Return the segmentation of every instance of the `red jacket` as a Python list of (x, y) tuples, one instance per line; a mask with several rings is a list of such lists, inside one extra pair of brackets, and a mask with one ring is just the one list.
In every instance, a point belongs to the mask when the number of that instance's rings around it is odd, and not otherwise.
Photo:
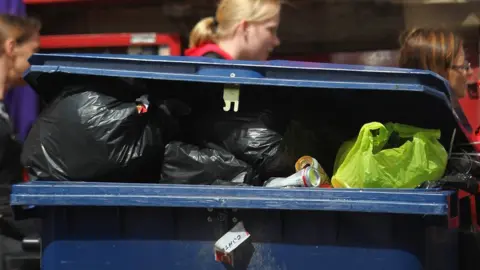
[[(223, 50), (216, 44), (212, 43), (207, 43), (197, 47), (191, 48), (186, 50), (185, 53), (186, 56), (193, 56), (200, 57), (205, 56), (210, 57), (219, 58), (227, 60), (233, 60), (233, 57)], [(209, 55), (213, 54), (213, 56)], [(217, 56), (219, 57), (214, 57)]]

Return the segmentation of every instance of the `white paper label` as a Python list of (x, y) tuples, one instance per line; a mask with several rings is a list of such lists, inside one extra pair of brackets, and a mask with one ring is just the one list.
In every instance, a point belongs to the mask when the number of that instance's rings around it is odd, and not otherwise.
[(238, 222), (234, 227), (218, 240), (215, 244), (215, 249), (216, 251), (220, 251), (226, 253), (230, 253), (233, 251), (245, 241), (250, 237), (250, 234), (245, 230), (243, 222)]

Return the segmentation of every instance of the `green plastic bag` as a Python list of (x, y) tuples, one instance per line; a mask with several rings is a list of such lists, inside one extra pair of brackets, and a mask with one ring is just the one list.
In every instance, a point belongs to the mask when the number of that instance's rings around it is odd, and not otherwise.
[[(335, 163), (332, 185), (337, 188), (413, 188), (425, 181), (440, 179), (443, 175), (447, 164), (448, 154), (438, 140), (440, 136), (440, 130), (429, 130), (406, 125), (389, 123), (385, 125), (377, 122), (373, 122), (363, 125), (356, 140), (345, 142), (338, 151)], [(395, 137), (400, 144), (392, 148), (387, 147)]]

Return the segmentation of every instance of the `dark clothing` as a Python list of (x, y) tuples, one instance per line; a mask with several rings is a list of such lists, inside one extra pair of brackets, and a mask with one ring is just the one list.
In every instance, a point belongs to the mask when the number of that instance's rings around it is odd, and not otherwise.
[(13, 127), (11, 123), (3, 102), (0, 102), (0, 213), (4, 214), (9, 212), (9, 203), (10, 185), (21, 182), (22, 178), (22, 166), (20, 161), (20, 157), (22, 148), (21, 144), (15, 139)]
[(22, 145), (15, 139), (13, 126), (7, 113), (4, 103), (0, 101), (0, 270), (22, 269), (26, 269), (25, 267), (28, 262), (23, 259), (17, 260), (13, 259), (24, 254), (21, 247), (22, 240), (27, 236), (35, 235), (38, 231), (38, 224), (33, 220), (28, 220), (14, 221), (10, 205), (10, 197), (11, 185), (22, 182), (22, 167), (20, 157), (22, 149)]

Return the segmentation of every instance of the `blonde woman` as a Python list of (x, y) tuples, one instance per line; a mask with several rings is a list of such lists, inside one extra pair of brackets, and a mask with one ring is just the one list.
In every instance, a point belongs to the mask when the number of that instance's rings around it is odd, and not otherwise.
[(201, 56), (225, 59), (230, 60), (256, 60), (261, 61), (267, 59), (273, 49), (278, 46), (280, 42), (277, 36), (277, 31), (280, 22), (281, 0), (222, 0), (217, 9), (215, 16), (202, 19), (193, 29), (190, 34), (189, 49), (184, 53), (188, 56)]

